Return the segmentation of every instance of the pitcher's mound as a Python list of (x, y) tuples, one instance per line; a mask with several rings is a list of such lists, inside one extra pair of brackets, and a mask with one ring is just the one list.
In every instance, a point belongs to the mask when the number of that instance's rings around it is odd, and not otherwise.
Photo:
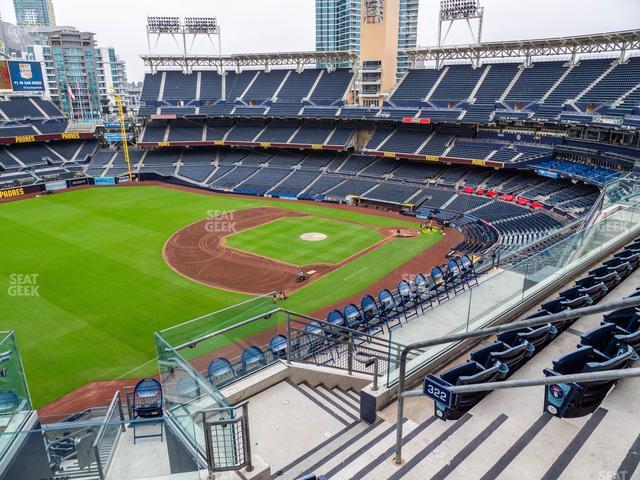
[(305, 233), (299, 236), (301, 240), (314, 242), (326, 240), (327, 236), (327, 235), (322, 233), (312, 232), (308, 233)]

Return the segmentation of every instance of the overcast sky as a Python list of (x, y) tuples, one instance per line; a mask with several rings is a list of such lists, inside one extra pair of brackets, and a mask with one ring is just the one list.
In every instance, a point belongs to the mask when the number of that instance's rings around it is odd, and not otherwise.
[[(145, 24), (147, 15), (166, 16), (216, 16), (222, 26), (223, 53), (239, 53), (313, 50), (315, 46), (314, 0), (79, 0), (54, 0), (58, 25), (73, 25), (79, 29), (95, 32), (100, 46), (114, 46), (120, 56), (126, 61), (130, 80), (142, 80), (145, 69), (138, 55), (147, 51)], [(640, 28), (640, 0), (481, 0), (485, 10), (483, 41), (535, 38), (593, 33)], [(435, 45), (437, 34), (437, 15), (439, 0), (421, 0), (418, 36), (418, 45)], [(446, 43), (468, 43), (470, 39), (466, 25), (459, 21), (458, 29), (454, 27)], [(0, 0), (0, 11), (4, 20), (15, 22), (13, 0)], [(172, 45), (163, 43), (163, 51), (172, 51)], [(198, 53), (204, 53), (205, 45), (199, 45)]]

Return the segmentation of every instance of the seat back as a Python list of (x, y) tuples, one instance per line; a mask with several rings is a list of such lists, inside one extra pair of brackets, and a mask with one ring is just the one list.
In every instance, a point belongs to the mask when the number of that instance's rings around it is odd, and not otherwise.
[(470, 273), (473, 269), (473, 263), (471, 259), (468, 255), (462, 255), (459, 260), (462, 267), (463, 272), (466, 274), (466, 273)]
[(432, 268), (431, 273), (432, 284), (437, 287), (443, 287), (445, 286), (445, 282), (444, 273), (443, 271), (440, 267), (436, 266)]
[(162, 387), (159, 381), (154, 378), (147, 378), (139, 381), (135, 386), (133, 392), (133, 409), (135, 417), (148, 418), (162, 416), (162, 404), (163, 400), (162, 391)]
[(583, 345), (590, 346), (599, 351), (605, 353), (616, 334), (624, 333), (618, 326), (612, 323), (609, 323), (582, 334), (580, 343)]
[(327, 323), (334, 325), (342, 325), (346, 322), (345, 321), (343, 314), (339, 310), (335, 309), (328, 313), (326, 319)]
[(528, 329), (518, 333), (518, 337), (521, 339), (521, 343), (527, 341), (533, 345), (536, 349), (540, 348), (554, 338), (557, 333), (557, 328), (550, 324)]
[(455, 259), (452, 258), (448, 260), (447, 265), (448, 272), (451, 278), (453, 279), (457, 279), (461, 276), (461, 271), (460, 267), (458, 263)]
[(358, 327), (362, 322), (363, 319), (359, 309), (356, 305), (352, 303), (344, 307), (343, 315), (347, 325), (349, 328), (354, 329)]
[(276, 357), (284, 355), (286, 353), (287, 339), (284, 335), (279, 334), (271, 338), (269, 345), (269, 351)]
[(256, 346), (249, 346), (242, 351), (241, 357), (241, 361), (245, 369), (261, 364), (265, 364), (265, 358), (264, 354), (260, 348)]
[(395, 307), (395, 301), (391, 292), (387, 289), (381, 289), (378, 294), (379, 305), (384, 311), (386, 313), (394, 309)]
[(408, 282), (404, 280), (400, 280), (397, 285), (397, 290), (399, 298), (404, 302), (409, 301), (413, 298), (412, 290)]
[(424, 275), (423, 274), (419, 274), (414, 278), (413, 283), (414, 285), (418, 294), (422, 294), (426, 292), (428, 288), (428, 284), (426, 279)]
[(208, 377), (211, 383), (215, 385), (218, 385), (229, 379), (233, 377), (233, 371), (231, 362), (227, 359), (223, 357), (218, 357), (209, 363), (207, 371)]
[(365, 319), (369, 319), (375, 317), (377, 314), (378, 309), (374, 298), (370, 295), (366, 295), (362, 297), (360, 304), (361, 309)]

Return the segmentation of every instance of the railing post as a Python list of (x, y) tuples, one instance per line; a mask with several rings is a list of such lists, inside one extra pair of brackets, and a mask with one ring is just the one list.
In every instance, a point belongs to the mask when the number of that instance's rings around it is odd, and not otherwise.
[(348, 374), (352, 376), (353, 370), (353, 344), (351, 340), (349, 340), (348, 343)]
[(286, 348), (287, 362), (289, 364), (291, 364), (292, 358), (292, 350), (291, 327), (291, 318), (289, 312), (287, 312), (289, 311), (285, 312), (287, 320), (286, 324), (287, 332), (287, 350)]
[(374, 378), (372, 391), (377, 391), (378, 389), (378, 385), (379, 365), (378, 358), (374, 356)]
[(119, 414), (121, 422), (121, 424), (120, 428), (122, 433), (124, 433), (126, 429), (125, 428), (125, 420), (123, 408), (121, 398), (118, 391), (118, 398), (117, 402)]
[(100, 453), (99, 448), (95, 443), (94, 446), (94, 453), (96, 460), (97, 467), (99, 478), (100, 480), (104, 480), (104, 474), (102, 464), (100, 457)]
[(251, 452), (251, 443), (249, 429), (248, 407), (248, 403), (244, 403), (242, 407), (243, 417), (242, 425), (243, 431), (243, 444), (245, 452), (246, 467), (244, 468), (249, 472), (253, 471), (252, 459)]
[(206, 410), (201, 412), (202, 419), (202, 423), (204, 435), (205, 443), (205, 449), (207, 462), (207, 466), (210, 474), (214, 472), (215, 468), (212, 441), (210, 427), (207, 422), (207, 414)]

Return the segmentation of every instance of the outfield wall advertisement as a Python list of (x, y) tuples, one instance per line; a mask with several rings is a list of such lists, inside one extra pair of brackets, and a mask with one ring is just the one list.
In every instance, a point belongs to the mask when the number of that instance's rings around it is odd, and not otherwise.
[(67, 188), (67, 181), (63, 180), (59, 180), (61, 181), (57, 181), (47, 182), (45, 185), (46, 190), (49, 191), (53, 191), (62, 190)]
[(36, 186), (17, 187), (0, 190), (0, 201), (4, 201), (13, 199), (17, 199), (23, 197), (28, 194), (38, 193), (42, 191), (43, 187), (42, 185), (34, 185)]
[(0, 63), (0, 90), (10, 90), (16, 92), (41, 92), (45, 91), (45, 86), (41, 63), (33, 61), (2, 60)]

